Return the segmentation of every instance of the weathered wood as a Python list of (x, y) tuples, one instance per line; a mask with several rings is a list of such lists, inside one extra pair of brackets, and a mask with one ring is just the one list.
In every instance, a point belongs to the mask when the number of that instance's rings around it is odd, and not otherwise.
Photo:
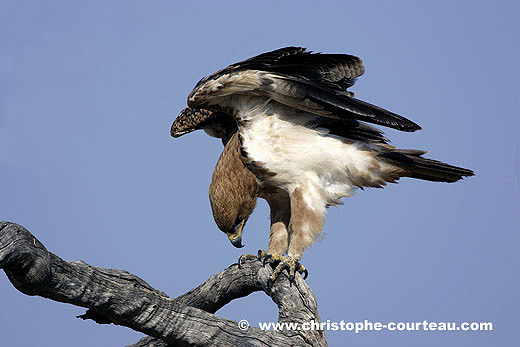
[(287, 330), (279, 331), (266, 331), (253, 327), (243, 330), (239, 329), (238, 323), (212, 314), (234, 299), (246, 296), (255, 291), (264, 291), (279, 307), (279, 322), (290, 322), (301, 323), (320, 320), (314, 295), (305, 282), (298, 275), (292, 287), (284, 274), (271, 286), (266, 285), (272, 270), (268, 265), (264, 268), (259, 261), (247, 262), (241, 269), (235, 264), (211, 277), (198, 287), (174, 299), (153, 288), (140, 278), (125, 271), (91, 266), (81, 261), (67, 262), (49, 252), (33, 235), (20, 225), (0, 221), (0, 266), (17, 289), (28, 295), (37, 295), (57, 301), (69, 303), (89, 309), (83, 318), (91, 318), (104, 323), (111, 322), (118, 325), (126, 326), (149, 335), (133, 346), (165, 346), (169, 344), (177, 346), (274, 346), (284, 345), (301, 346), (327, 346), (323, 331)]

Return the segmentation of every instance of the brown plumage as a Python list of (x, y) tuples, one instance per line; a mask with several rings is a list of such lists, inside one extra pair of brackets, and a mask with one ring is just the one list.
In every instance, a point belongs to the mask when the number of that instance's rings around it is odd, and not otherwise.
[(235, 132), (231, 139), (227, 142), (214, 170), (211, 183), (209, 187), (209, 196), (214, 219), (217, 225), (220, 229), (228, 234), (233, 233), (235, 228), (241, 224), (246, 222), (256, 205), (256, 199), (259, 194), (255, 176), (247, 169), (240, 158), (240, 147), (238, 141), (238, 133)]

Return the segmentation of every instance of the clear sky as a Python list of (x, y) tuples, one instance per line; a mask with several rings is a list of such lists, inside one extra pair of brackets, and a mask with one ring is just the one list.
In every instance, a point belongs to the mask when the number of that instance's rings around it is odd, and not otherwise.
[[(324, 237), (305, 253), (303, 263), (310, 271), (307, 281), (316, 295), (322, 321), (491, 321), (496, 329), (491, 332), (326, 332), (330, 346), (513, 346), (518, 322), (519, 292), (518, 274), (520, 167), (519, 115), (519, 5), (513, 1), (306, 1), (206, 2), (142, 1), (2, 1), (0, 5), (0, 218), (24, 225), (53, 252), (66, 260), (82, 260), (92, 265), (128, 270), (171, 296), (180, 295), (237, 260), (242, 252), (253, 253), (268, 245), (268, 209), (262, 200), (245, 228), (243, 249), (234, 249), (213, 222), (207, 194), (211, 173), (222, 148), (220, 141), (198, 132), (173, 140), (168, 130), (197, 80), (229, 64), (272, 49), (293, 45), (329, 53), (349, 53), (362, 57), (367, 71), (352, 89), (359, 98), (397, 112), (419, 123), (424, 129), (412, 134), (386, 129), (387, 136), (399, 147), (429, 150), (429, 157), (474, 170), (478, 176), (451, 185), (405, 179), (384, 189), (367, 189), (345, 200), (345, 205), (328, 210)], [(4, 346), (117, 346), (135, 343), (142, 335), (124, 327), (101, 326), (74, 318), (84, 309), (18, 293), (2, 272), (0, 276), (0, 332)], [(235, 320), (277, 321), (277, 308), (265, 295), (257, 293), (228, 305), (216, 314)]]

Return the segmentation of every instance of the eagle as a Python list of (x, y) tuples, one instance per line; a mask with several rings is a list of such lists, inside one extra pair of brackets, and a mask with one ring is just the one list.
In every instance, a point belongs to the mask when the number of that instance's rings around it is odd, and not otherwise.
[(244, 260), (257, 258), (277, 266), (271, 277), (273, 281), (284, 269), (288, 270), (291, 282), (297, 272), (307, 275), (307, 271), (300, 261), (306, 248), (310, 247), (322, 231), (327, 207), (342, 204), (341, 199), (350, 196), (357, 188), (374, 187), (381, 188), (404, 177), (440, 182), (456, 182), (464, 177), (474, 175), (473, 171), (422, 157), (427, 151), (395, 148), (374, 124), (412, 133), (422, 127), (400, 115), (358, 99), (348, 90), (365, 71), (361, 59), (352, 55), (314, 53), (300, 47), (286, 47), (259, 55), (231, 65), (200, 80), (188, 96), (187, 106), (172, 123), (171, 136), (178, 137), (200, 128), (212, 136), (221, 138), (225, 147), (215, 169), (209, 191), (211, 206), (216, 224), (236, 247), (242, 247), (242, 231), (259, 197), (266, 199), (271, 209), (271, 225), (267, 252), (261, 250), (257, 255), (245, 255), (239, 259), (239, 267)]

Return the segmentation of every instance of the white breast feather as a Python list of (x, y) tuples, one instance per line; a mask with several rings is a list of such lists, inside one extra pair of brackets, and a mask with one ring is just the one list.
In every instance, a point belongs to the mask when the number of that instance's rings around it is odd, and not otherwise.
[[(316, 116), (310, 114), (296, 117), (287, 116), (293, 109), (274, 103), (266, 104), (266, 99), (256, 98), (242, 98), (243, 107), (240, 112), (240, 118), (249, 120), (241, 132), (244, 148), (252, 159), (263, 164), (267, 169), (277, 174), (272, 178), (276, 184), (285, 188), (290, 193), (297, 187), (303, 188), (305, 192), (304, 198), (307, 204), (314, 209), (323, 212), (327, 204), (337, 204), (342, 197), (352, 195), (354, 188), (351, 172), (356, 172), (366, 175), (372, 175), (374, 157), (373, 153), (363, 150), (368, 144), (355, 142), (351, 144), (345, 142), (333, 136), (326, 135), (323, 129), (315, 130), (303, 125)], [(299, 124), (295, 124), (295, 120), (299, 120)]]

